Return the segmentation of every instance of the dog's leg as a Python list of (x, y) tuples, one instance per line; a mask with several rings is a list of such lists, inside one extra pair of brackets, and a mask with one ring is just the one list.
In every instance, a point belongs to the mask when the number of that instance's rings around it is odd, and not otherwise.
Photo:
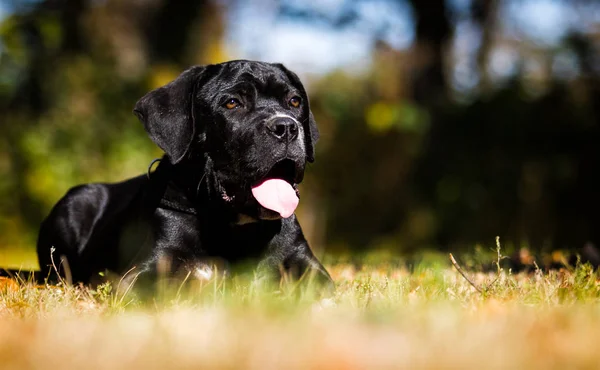
[(329, 274), (312, 252), (306, 243), (301, 246), (293, 249), (296, 251), (282, 259), (275, 256), (271, 256), (260, 262), (257, 271), (257, 282), (262, 286), (268, 285), (271, 286), (284, 282), (296, 282), (300, 281), (301, 285), (309, 285), (315, 287), (322, 295), (329, 296), (333, 294), (335, 290), (335, 285)]
[(154, 297), (160, 286), (165, 282), (167, 287), (172, 284), (180, 290), (186, 283), (205, 282), (225, 277), (229, 274), (229, 267), (223, 259), (194, 256), (192, 256), (179, 250), (172, 250), (168, 249), (161, 251), (158, 255), (153, 257), (138, 268), (133, 268), (119, 281), (117, 290), (121, 294), (126, 294), (132, 292), (141, 299), (145, 300)]
[(333, 281), (328, 272), (320, 262), (313, 254), (307, 244), (300, 248), (293, 254), (286, 259), (283, 264), (286, 268), (286, 272), (297, 279), (305, 279), (310, 284), (316, 284), (321, 289), (322, 293), (329, 295), (335, 291), (335, 286)]

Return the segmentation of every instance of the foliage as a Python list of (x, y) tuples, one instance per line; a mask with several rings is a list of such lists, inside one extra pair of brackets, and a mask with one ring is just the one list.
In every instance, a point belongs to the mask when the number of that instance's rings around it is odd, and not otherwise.
[[(426, 5), (419, 1), (381, 0), (388, 12), (409, 18), (414, 37), (409, 48), (395, 48), (385, 40), (393, 28), (388, 18), (372, 20), (361, 2), (348, 1), (331, 17), (318, 5), (280, 4), (274, 21), (318, 26), (330, 33), (355, 27), (368, 35), (373, 48), (357, 70), (336, 70), (324, 75), (304, 76), (321, 133), (316, 164), (308, 168), (299, 215), (313, 246), (339, 252), (383, 247), (407, 254), (427, 247), (461, 249), (500, 234), (509, 245), (540, 251), (581, 247), (587, 242), (598, 243), (600, 216), (599, 169), (600, 75), (593, 61), (597, 59), (597, 27), (574, 27), (553, 45), (538, 42), (510, 28), (510, 6), (534, 4), (533, 0), (499, 2), (490, 0), (458, 2), (439, 0)], [(85, 0), (12, 2), (11, 11), (0, 22), (0, 230), (0, 249), (32, 248), (40, 222), (54, 203), (73, 185), (93, 181), (116, 181), (144, 172), (152, 159), (160, 155), (130, 111), (135, 103), (146, 91), (168, 82), (189, 65), (229, 60), (227, 31), (245, 20), (232, 17), (236, 9), (250, 6), (248, 1), (233, 1), (234, 6), (208, 1), (97, 2)], [(556, 2), (584, 20), (598, 8), (590, 1)], [(497, 62), (507, 55), (514, 59), (514, 67), (500, 79)]]

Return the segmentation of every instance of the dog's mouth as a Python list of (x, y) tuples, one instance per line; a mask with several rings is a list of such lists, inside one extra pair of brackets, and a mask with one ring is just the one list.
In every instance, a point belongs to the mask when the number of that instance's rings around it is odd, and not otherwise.
[(293, 186), (296, 184), (297, 174), (296, 165), (294, 161), (290, 159), (283, 159), (275, 164), (264, 177), (261, 178), (255, 185), (256, 185), (269, 179), (280, 179), (285, 181)]
[(294, 212), (299, 202), (299, 193), (297, 189), (296, 179), (298, 178), (298, 172), (294, 161), (289, 159), (285, 159), (275, 164), (265, 176), (252, 186), (252, 194), (257, 201), (262, 207), (275, 212), (284, 218), (290, 217)]

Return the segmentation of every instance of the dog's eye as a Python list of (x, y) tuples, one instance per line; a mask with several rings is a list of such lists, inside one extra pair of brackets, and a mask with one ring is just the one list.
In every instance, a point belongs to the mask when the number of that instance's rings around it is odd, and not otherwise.
[(293, 96), (289, 101), (290, 106), (297, 108), (300, 106), (301, 102), (301, 98), (297, 96)]
[(228, 109), (232, 109), (236, 108), (241, 105), (239, 100), (234, 98), (231, 99), (230, 99), (225, 103), (225, 107)]

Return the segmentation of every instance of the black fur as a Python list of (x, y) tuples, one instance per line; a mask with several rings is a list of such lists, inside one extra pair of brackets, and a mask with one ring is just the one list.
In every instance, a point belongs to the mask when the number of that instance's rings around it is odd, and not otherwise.
[[(307, 95), (297, 76), (282, 65), (248, 61), (233, 61), (221, 64), (193, 67), (185, 71), (174, 81), (147, 94), (136, 103), (134, 111), (155, 143), (166, 152), (156, 171), (149, 176), (144, 175), (115, 184), (88, 184), (74, 187), (59, 201), (41, 227), (37, 248), (42, 277), (53, 273), (51, 254), (55, 265), (60, 265), (60, 256), (66, 257), (73, 281), (87, 283), (99, 272), (109, 270), (122, 275), (133, 268), (133, 273), (149, 280), (155, 278), (161, 260), (168, 260), (170, 274), (187, 273), (217, 258), (229, 264), (254, 260), (261, 271), (277, 277), (282, 270), (292, 272), (297, 276), (307, 271), (313, 271), (330, 286), (331, 282), (329, 275), (310, 250), (295, 215), (285, 219), (258, 204), (251, 194), (251, 187), (268, 177), (283, 177), (295, 186), (302, 181), (306, 163), (314, 161), (314, 146), (319, 134), (309, 107)], [(226, 103), (234, 98), (241, 103), (239, 107), (227, 110)], [(301, 105), (296, 108), (288, 102), (295, 96), (300, 97)]]

